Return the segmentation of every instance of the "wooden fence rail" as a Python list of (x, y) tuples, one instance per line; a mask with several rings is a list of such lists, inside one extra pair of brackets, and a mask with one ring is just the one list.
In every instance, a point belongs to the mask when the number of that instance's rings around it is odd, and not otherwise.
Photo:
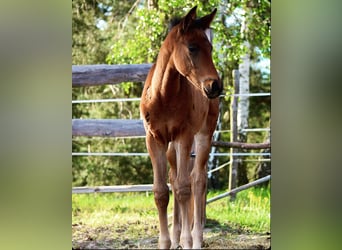
[[(91, 193), (100, 193), (123, 192), (151, 192), (153, 188), (153, 184), (144, 184), (140, 185), (130, 185), (108, 186), (85, 187), (76, 187), (72, 188), (72, 193), (74, 194)], [(212, 203), (213, 202), (244, 190), (260, 184), (264, 182), (268, 181), (271, 179), (271, 175), (269, 175), (241, 186), (212, 198), (207, 200), (206, 204)], [(171, 191), (171, 185), (167, 184), (170, 191)]]
[[(89, 193), (101, 193), (122, 192), (151, 192), (153, 188), (153, 184), (142, 184), (140, 185), (127, 185), (109, 186), (105, 186), (85, 187), (76, 187), (72, 188), (72, 193), (74, 194)], [(168, 186), (170, 191), (171, 191), (171, 187), (169, 183)]]
[[(75, 136), (105, 137), (135, 137), (146, 136), (142, 120), (134, 119), (128, 120), (130, 119), (72, 119), (72, 135)], [(213, 141), (211, 146), (230, 148), (257, 149), (261, 149), (270, 148), (270, 143), (251, 143), (231, 142)]]
[(88, 136), (109, 137), (126, 137), (145, 136), (145, 132), (142, 120), (118, 119), (72, 119), (72, 136)]
[[(271, 147), (270, 143), (251, 143), (233, 142), (214, 141), (212, 142), (212, 146), (228, 148), (232, 148), (251, 149), (264, 149), (269, 148)], [(232, 152), (235, 153), (237, 152)]]
[(129, 65), (72, 65), (72, 87), (93, 86), (103, 85), (108, 84), (116, 84), (124, 82), (144, 82), (150, 69), (153, 64), (133, 64)]
[(234, 195), (239, 192), (257, 185), (270, 180), (271, 179), (271, 175), (270, 175), (263, 177), (257, 180), (251, 182), (247, 184), (240, 186), (229, 191), (212, 198), (206, 201), (206, 204), (208, 204), (217, 200), (221, 199), (225, 197)]

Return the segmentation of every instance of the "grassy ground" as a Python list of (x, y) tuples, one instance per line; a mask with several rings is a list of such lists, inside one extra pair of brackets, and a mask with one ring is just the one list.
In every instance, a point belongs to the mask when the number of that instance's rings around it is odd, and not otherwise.
[[(158, 225), (157, 212), (152, 193), (114, 193), (110, 194), (74, 194), (72, 197), (72, 241), (73, 249), (109, 249), (124, 248), (128, 249), (135, 248), (157, 248), (158, 234)], [(235, 202), (228, 202), (227, 198), (216, 201), (207, 205), (207, 221), (204, 236), (204, 248), (229, 249), (267, 249), (270, 245), (269, 235), (270, 229), (270, 193), (269, 189), (259, 188), (254, 188), (238, 193)], [(172, 200), (171, 198), (168, 210), (171, 217), (172, 212)], [(209, 192), (208, 198), (214, 197), (219, 192)]]

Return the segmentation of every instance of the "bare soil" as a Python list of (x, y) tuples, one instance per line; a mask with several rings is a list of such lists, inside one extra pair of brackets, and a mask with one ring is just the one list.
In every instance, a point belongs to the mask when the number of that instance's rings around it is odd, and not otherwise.
[[(85, 225), (81, 223), (72, 225), (72, 243), (73, 249), (158, 249), (158, 230), (156, 221), (144, 222), (138, 220), (134, 222), (128, 222), (125, 224), (114, 224), (106, 226), (95, 226)], [(227, 225), (221, 225), (212, 220), (207, 220), (207, 226), (204, 231), (204, 238), (203, 249), (270, 249), (270, 233), (268, 232), (257, 234), (245, 231), (235, 227), (233, 228)]]

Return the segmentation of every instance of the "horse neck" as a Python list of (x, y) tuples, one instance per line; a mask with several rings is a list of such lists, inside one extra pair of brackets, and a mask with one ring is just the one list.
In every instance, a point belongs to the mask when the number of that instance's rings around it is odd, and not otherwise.
[(153, 75), (151, 84), (154, 91), (159, 93), (163, 98), (174, 96), (177, 94), (180, 89), (180, 79), (181, 75), (180, 74), (175, 67), (172, 56), (172, 53), (168, 50), (162, 48), (158, 56), (155, 70)]

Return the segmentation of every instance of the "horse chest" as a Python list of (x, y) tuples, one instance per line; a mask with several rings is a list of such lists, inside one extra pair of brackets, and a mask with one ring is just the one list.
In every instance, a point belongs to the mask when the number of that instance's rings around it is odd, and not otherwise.
[[(195, 103), (191, 103), (191, 105), (181, 105), (181, 101), (176, 103), (170, 103), (167, 105), (156, 102), (155, 105), (149, 107), (150, 112), (146, 112), (144, 118), (145, 124), (148, 130), (153, 136), (156, 139), (162, 143), (175, 140), (179, 135), (185, 132), (189, 132), (195, 134), (199, 131), (203, 124), (206, 120), (208, 113), (209, 106), (197, 105)], [(197, 118), (201, 117), (201, 119)]]

